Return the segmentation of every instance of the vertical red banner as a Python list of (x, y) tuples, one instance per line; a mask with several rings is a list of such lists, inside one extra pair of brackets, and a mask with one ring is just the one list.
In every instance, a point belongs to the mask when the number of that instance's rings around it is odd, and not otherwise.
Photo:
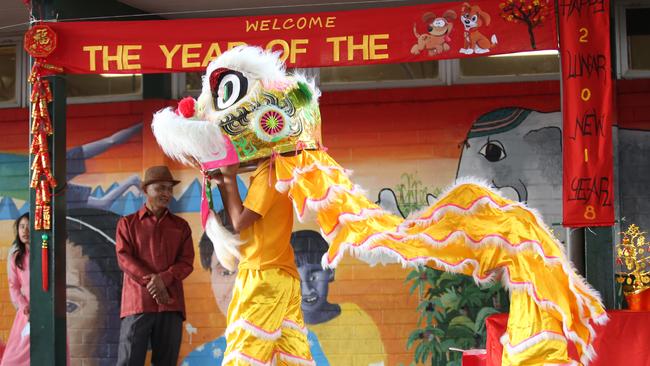
[(562, 64), (563, 104), (563, 225), (570, 227), (603, 226), (614, 225), (613, 154), (612, 140), (613, 110), (613, 93), (610, 45), (610, 7), (609, 0), (593, 0), (587, 1), (559, 0), (560, 47)]

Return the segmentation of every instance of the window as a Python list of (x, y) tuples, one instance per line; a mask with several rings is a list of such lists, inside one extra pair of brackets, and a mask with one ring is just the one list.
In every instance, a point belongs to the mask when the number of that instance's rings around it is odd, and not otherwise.
[(617, 9), (618, 53), (619, 66), (617, 67), (619, 76), (624, 78), (645, 77), (650, 76), (650, 53), (647, 48), (650, 48), (650, 24), (647, 19), (650, 14), (650, 8), (646, 1), (645, 6), (639, 2), (625, 2), (620, 4)]
[(324, 67), (320, 68), (320, 85), (323, 90), (360, 89), (421, 86), (428, 85), (441, 84), (439, 65), (439, 61), (426, 61), (426, 62), (391, 64), (365, 65), (355, 66)]
[(530, 80), (551, 79), (560, 77), (560, 72), (559, 53), (555, 50), (550, 50), (546, 51), (536, 51), (471, 58), (465, 58), (457, 60), (455, 66), (455, 83), (472, 82), (501, 82)]
[(142, 74), (110, 74), (88, 75), (75, 75), (71, 74), (66, 76), (66, 89), (67, 95), (71, 102), (81, 102), (83, 103), (137, 99), (141, 98), (142, 94)]
[(204, 74), (204, 72), (189, 72), (179, 75), (179, 81), (181, 82), (180, 95), (181, 96), (191, 95), (196, 97), (201, 93), (202, 87), (202, 77)]
[(21, 97), (20, 92), (21, 81), (20, 83), (20, 76), (21, 62), (19, 49), (21, 50), (17, 44), (0, 44), (0, 106), (19, 106)]

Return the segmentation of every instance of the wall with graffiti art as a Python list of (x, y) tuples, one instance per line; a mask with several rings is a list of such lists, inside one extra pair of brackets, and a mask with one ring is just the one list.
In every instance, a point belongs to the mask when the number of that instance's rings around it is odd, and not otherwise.
[[(566, 237), (561, 224), (561, 126), (559, 82), (498, 84), (490, 87), (472, 85), (365, 91), (328, 92), (322, 96), (323, 140), (331, 155), (343, 166), (354, 171), (353, 180), (367, 190), (367, 196), (392, 212), (404, 216), (433, 202), (446, 187), (465, 175), (482, 179), (512, 198), (537, 209), (562, 241)], [(201, 229), (199, 210), (201, 186), (197, 172), (164, 158), (149, 128), (153, 112), (176, 101), (149, 100), (141, 101), (68, 106), (66, 199), (67, 203), (67, 296), (68, 336), (72, 365), (113, 365), (116, 359), (119, 328), (119, 310), (122, 276), (116, 262), (114, 244), (116, 222), (120, 216), (135, 212), (144, 202), (139, 188), (143, 172), (150, 165), (167, 164), (180, 183), (175, 189), (170, 209), (191, 223), (196, 254), (193, 273), (184, 281), (187, 309), (179, 365), (220, 365), (225, 347), (225, 316), (235, 276), (218, 263), (210, 242)], [(292, 241), (301, 278), (304, 312), (314, 356), (318, 365), (369, 366), (411, 364), (414, 348), (406, 349), (409, 336), (418, 325), (418, 293), (411, 294), (405, 280), (411, 270), (396, 265), (372, 267), (347, 257), (336, 270), (323, 270), (318, 263), (327, 246), (314, 223), (296, 221)], [(0, 340), (5, 343), (16, 311), (9, 298), (6, 261), (12, 257), (13, 221), (28, 209), (27, 111), (23, 109), (0, 109), (0, 127), (5, 135), (0, 144)], [(646, 228), (650, 227), (649, 178), (639, 177), (637, 171), (650, 170), (646, 156), (650, 155), (650, 110), (641, 102), (650, 95), (648, 85), (637, 85), (619, 90), (618, 150), (620, 215)], [(239, 175), (240, 192), (245, 195), (249, 176)], [(215, 191), (215, 211), (224, 208)]]

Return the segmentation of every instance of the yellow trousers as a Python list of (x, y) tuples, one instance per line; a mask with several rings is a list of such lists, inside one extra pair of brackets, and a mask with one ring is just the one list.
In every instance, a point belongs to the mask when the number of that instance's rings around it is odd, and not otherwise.
[(223, 366), (251, 365), (256, 366), (285, 365), (297, 365), (314, 366), (307, 338), (307, 329), (304, 323), (301, 307), (300, 281), (281, 269), (253, 270), (241, 268), (237, 275), (233, 296), (228, 312), (226, 333), (227, 347), (224, 357)]

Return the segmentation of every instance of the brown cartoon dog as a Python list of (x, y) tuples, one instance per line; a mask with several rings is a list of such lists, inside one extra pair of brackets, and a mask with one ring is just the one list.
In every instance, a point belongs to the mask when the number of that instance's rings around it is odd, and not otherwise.
[(478, 54), (490, 52), (490, 51), (497, 43), (497, 37), (493, 34), (490, 40), (477, 30), (481, 27), (490, 25), (491, 16), (486, 12), (481, 10), (477, 4), (472, 6), (468, 3), (464, 3), (461, 8), (461, 14), (460, 18), (464, 28), (464, 47), (459, 50), (461, 53), (468, 54), (476, 53)]
[(418, 42), (412, 47), (411, 52), (412, 54), (417, 55), (424, 50), (428, 51), (429, 56), (433, 56), (449, 50), (450, 48), (449, 42), (451, 41), (450, 36), (449, 36), (453, 27), (452, 21), (457, 18), (457, 14), (452, 10), (448, 10), (440, 17), (436, 17), (434, 13), (428, 12), (423, 15), (422, 20), (427, 26), (428, 33), (418, 34), (415, 23), (413, 26), (413, 32)]

